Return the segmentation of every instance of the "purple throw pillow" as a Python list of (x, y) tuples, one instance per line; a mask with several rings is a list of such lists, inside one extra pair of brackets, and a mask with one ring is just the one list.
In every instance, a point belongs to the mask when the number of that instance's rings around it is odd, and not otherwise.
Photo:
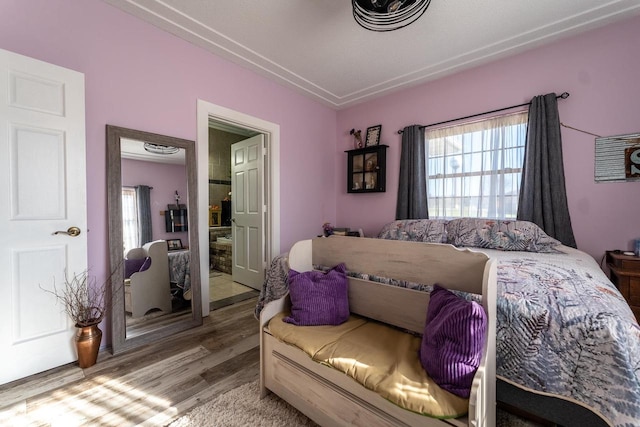
[(150, 268), (152, 261), (153, 260), (149, 257), (145, 257), (144, 261), (143, 263), (138, 271), (141, 272), (148, 270)]
[(292, 304), (290, 316), (285, 317), (283, 321), (299, 326), (338, 325), (345, 322), (349, 317), (348, 284), (345, 264), (341, 263), (327, 272), (316, 271), (298, 272), (294, 270), (289, 270), (288, 280), (289, 284), (289, 291)]
[(468, 301), (439, 286), (435, 285), (430, 297), (426, 322), (419, 355), (422, 366), (433, 380), (442, 388), (460, 397), (469, 398), (473, 378), (480, 363), (486, 335), (487, 318), (483, 307), (475, 301)]
[(145, 261), (145, 258), (140, 258), (138, 259), (125, 259), (125, 278), (130, 278), (131, 275), (136, 272), (140, 271), (140, 270), (143, 265)]
[(134, 259), (125, 259), (125, 279), (130, 278), (133, 273), (140, 272), (147, 270), (151, 265), (152, 260), (149, 256), (144, 258)]

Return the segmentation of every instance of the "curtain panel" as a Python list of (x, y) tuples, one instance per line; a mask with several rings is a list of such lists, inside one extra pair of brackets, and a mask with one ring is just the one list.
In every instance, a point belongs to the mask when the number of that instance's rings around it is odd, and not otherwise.
[(153, 240), (152, 233), (151, 207), (150, 204), (150, 187), (145, 185), (136, 185), (136, 193), (138, 209), (138, 219), (139, 245), (141, 246)]
[(396, 211), (396, 219), (429, 219), (427, 202), (426, 175), (425, 137), (423, 128), (418, 125), (407, 126), (403, 129), (402, 144), (399, 177), (399, 182)]
[(571, 224), (566, 194), (560, 125), (557, 103), (556, 94), (552, 93), (541, 96), (537, 96), (532, 99), (529, 111), (527, 137), (521, 185), (519, 197), (517, 219), (533, 222), (542, 228), (548, 235), (557, 239), (567, 246), (576, 247), (576, 244)]

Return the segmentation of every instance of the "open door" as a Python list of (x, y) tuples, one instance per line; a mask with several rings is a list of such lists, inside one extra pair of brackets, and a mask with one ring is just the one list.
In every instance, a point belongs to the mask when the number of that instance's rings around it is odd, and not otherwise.
[(256, 289), (260, 291), (264, 277), (263, 249), (264, 241), (264, 220), (265, 216), (263, 170), (264, 148), (264, 135), (261, 134), (231, 145), (232, 177), (232, 221), (233, 251), (232, 274), (234, 281)]
[[(0, 248), (0, 324), (0, 352), (3, 364), (0, 374), (1, 384), (77, 360), (73, 337), (75, 332), (74, 325), (54, 296), (42, 290), (63, 286), (65, 269), (71, 275), (87, 270), (86, 156), (85, 147), (84, 75), (80, 73), (0, 49), (0, 152), (0, 233), (4, 241)], [(79, 235), (70, 227), (78, 227)]]

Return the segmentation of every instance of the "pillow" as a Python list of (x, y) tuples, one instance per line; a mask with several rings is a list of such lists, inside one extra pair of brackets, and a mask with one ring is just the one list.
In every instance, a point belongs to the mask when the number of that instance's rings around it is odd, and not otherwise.
[(144, 261), (138, 272), (142, 272), (147, 270), (150, 268), (152, 261), (153, 260), (149, 257), (145, 257)]
[(474, 301), (468, 301), (443, 288), (436, 284), (430, 296), (426, 322), (419, 353), (420, 362), (431, 378), (442, 388), (460, 397), (469, 398), (473, 378), (480, 363), (486, 335), (487, 320), (485, 311), (481, 305)]
[(517, 220), (499, 220), (468, 218), (450, 220), (447, 225), (447, 242), (455, 246), (464, 247), (473, 247), (511, 251), (521, 251), (551, 253), (560, 253), (556, 248), (561, 242), (547, 235), (542, 229), (532, 222)]
[(292, 303), (291, 314), (283, 319), (285, 322), (300, 326), (333, 325), (343, 324), (349, 317), (348, 284), (346, 273), (346, 267), (344, 263), (340, 263), (326, 273), (314, 270), (300, 273), (294, 270), (289, 270), (288, 278), (290, 298)]
[(144, 257), (146, 258), (130, 259), (125, 259), (125, 278), (130, 278), (133, 273), (144, 271), (150, 267), (151, 263), (151, 257)]
[(125, 259), (125, 278), (130, 278), (130, 276), (134, 273), (139, 271), (143, 264), (145, 260), (144, 258), (139, 258), (141, 259)]
[(413, 220), (397, 220), (385, 225), (378, 235), (379, 239), (400, 240), (436, 243), (447, 243), (446, 231), (445, 226), (449, 220), (443, 220), (415, 219)]

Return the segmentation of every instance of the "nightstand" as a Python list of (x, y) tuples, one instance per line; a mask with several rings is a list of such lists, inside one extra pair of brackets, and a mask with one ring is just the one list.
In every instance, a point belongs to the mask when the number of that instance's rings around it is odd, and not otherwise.
[(625, 255), (607, 250), (606, 256), (607, 264), (610, 270), (610, 279), (619, 290), (631, 308), (637, 320), (640, 322), (640, 257)]

